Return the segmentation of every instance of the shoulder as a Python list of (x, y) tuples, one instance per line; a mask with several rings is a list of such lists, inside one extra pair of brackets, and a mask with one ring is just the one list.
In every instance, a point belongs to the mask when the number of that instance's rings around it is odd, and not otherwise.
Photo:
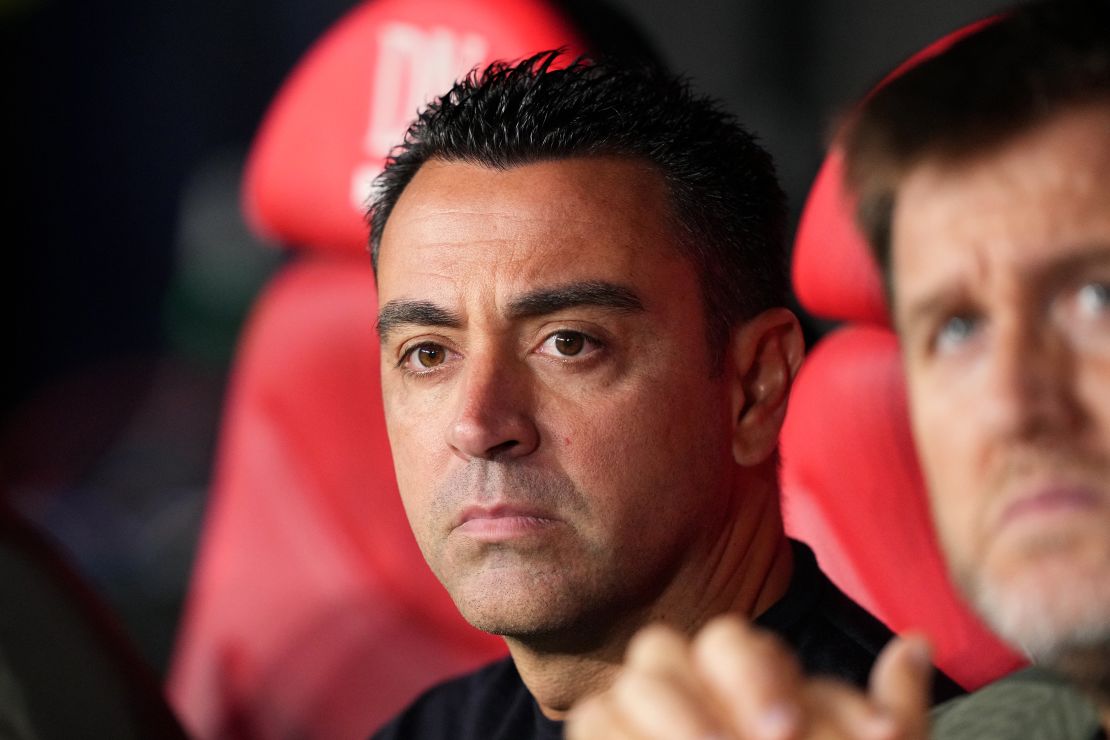
[(1003, 737), (1052, 740), (1056, 738), (1092, 738), (1098, 729), (1098, 718), (1094, 709), (1084, 698), (1055, 676), (1036, 668), (1029, 668), (1001, 679), (967, 696), (943, 704), (933, 711), (932, 737), (947, 740), (957, 740), (988, 737)]
[(441, 683), (427, 691), (373, 736), (377, 740), (400, 740), (404, 738), (417, 738), (421, 740), (482, 738), (511, 737), (518, 727), (526, 727), (533, 722), (532, 698), (522, 682), (511, 659), (505, 658), (464, 676)]
[(794, 569), (789, 588), (780, 600), (756, 620), (758, 624), (777, 633), (796, 650), (807, 673), (833, 675), (861, 686), (865, 685), (872, 665), (886, 643), (893, 637), (893, 633), (881, 622), (840, 591), (819, 568), (811, 549), (795, 540), (792, 544), (794, 559)]
[[(894, 634), (886, 625), (839, 589), (821, 570), (811, 549), (802, 543), (793, 540), (794, 572), (789, 589), (782, 599), (756, 621), (761, 625), (776, 632), (795, 649), (807, 673), (833, 676), (862, 688), (866, 686), (873, 666), (878, 656)], [(963, 694), (963, 690), (946, 675), (938, 670), (934, 676), (933, 695), (937, 701), (944, 701)]]

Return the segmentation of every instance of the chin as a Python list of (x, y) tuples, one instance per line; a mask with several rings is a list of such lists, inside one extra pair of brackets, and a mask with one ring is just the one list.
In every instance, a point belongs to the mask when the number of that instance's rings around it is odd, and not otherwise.
[[(980, 584), (973, 596), (975, 606), (994, 631), (1037, 663), (1051, 663), (1055, 656), (1073, 646), (1091, 645), (1110, 640), (1110, 595), (1104, 593), (1096, 599), (1097, 591), (1089, 586), (1084, 590), (1076, 590), (1075, 578), (1071, 583), (1051, 583), (1051, 579), (1046, 578), (1036, 584), (996, 584), (988, 581)], [(1098, 584), (1105, 591), (1105, 584)]]
[(553, 588), (551, 583), (545, 584), (542, 579), (532, 579), (503, 575), (491, 577), (487, 574), (484, 578), (473, 579), (458, 589), (448, 589), (460, 613), (471, 625), (480, 630), (507, 637), (543, 634), (563, 629), (573, 622), (573, 606), (559, 588)]
[(987, 623), (1002, 638), (1029, 657), (1032, 662), (1060, 673), (1074, 682), (1103, 695), (1110, 689), (1110, 562), (1071, 557), (1067, 548), (1061, 547), (1055, 553), (1047, 549), (1026, 556), (1008, 568), (978, 568), (973, 576), (960, 579), (970, 600)]
[(455, 599), (456, 605), (464, 618), (475, 628), (547, 652), (579, 653), (597, 649), (622, 621), (622, 611), (610, 605), (584, 599), (578, 594), (550, 590), (535, 586), (525, 591), (503, 589), (496, 593), (482, 592), (469, 594)]
[(564, 630), (567, 626), (567, 620), (559, 619), (559, 615), (515, 603), (510, 604), (503, 601), (496, 605), (489, 605), (460, 607), (460, 611), (465, 619), (474, 627), (485, 632), (509, 638), (523, 639), (545, 635)]

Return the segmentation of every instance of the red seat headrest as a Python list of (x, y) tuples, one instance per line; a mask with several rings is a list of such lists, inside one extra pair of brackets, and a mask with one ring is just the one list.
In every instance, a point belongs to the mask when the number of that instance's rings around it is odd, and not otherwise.
[(249, 158), (244, 181), (244, 209), (256, 231), (281, 243), (321, 250), (362, 251), (368, 247), (364, 213), (371, 182), (421, 106), (474, 67), (495, 59), (517, 59), (545, 49), (581, 47), (567, 22), (548, 3), (537, 0), (460, 0), (448, 3), (435, 0), (378, 0), (361, 4), (334, 26), (302, 59), (267, 112)]
[[(796, 383), (782, 435), (784, 510), (788, 531), (811, 544), (833, 581), (898, 632), (916, 628), (932, 638), (935, 663), (966, 688), (974, 689), (1020, 666), (1023, 660), (997, 639), (966, 606), (949, 581), (946, 566), (937, 547), (910, 432), (897, 339), (891, 330), (881, 278), (868, 248), (854, 221), (855, 206), (843, 184), (843, 152), (834, 144), (813, 185), (800, 222), (793, 255), (793, 282), (800, 301), (812, 314), (850, 322), (817, 344)], [(891, 79), (992, 21), (987, 19), (948, 36), (911, 58), (887, 78)]]
[(886, 304), (878, 269), (853, 220), (854, 207), (843, 188), (843, 161), (841, 152), (834, 147), (819, 171), (801, 216), (794, 249), (793, 266), (793, 282), (798, 299), (810, 313), (828, 318), (884, 325), (888, 323)]
[[(812, 314), (832, 319), (884, 325), (890, 325), (882, 283), (876, 264), (864, 239), (854, 223), (855, 204), (843, 185), (843, 154), (835, 144), (818, 173), (803, 210), (796, 237), (793, 256), (793, 283), (798, 300)], [(992, 17), (954, 32), (918, 52), (888, 75), (877, 88), (925, 60), (941, 53), (962, 38), (993, 22)]]

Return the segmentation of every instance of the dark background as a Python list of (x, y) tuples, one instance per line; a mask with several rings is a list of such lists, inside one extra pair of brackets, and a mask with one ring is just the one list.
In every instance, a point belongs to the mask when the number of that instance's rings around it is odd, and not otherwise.
[[(282, 261), (283, 253), (250, 237), (238, 214), (238, 181), (247, 146), (268, 101), (305, 48), (353, 3), (340, 0), (87, 0), (83, 2), (0, 0), (0, 53), (4, 66), (5, 171), (4, 270), (6, 377), (0, 392), (0, 497), (51, 535), (119, 614), (145, 657), (161, 672), (167, 665), (205, 504), (225, 384), (238, 330), (256, 292)], [(900, 60), (936, 37), (1002, 6), (993, 0), (723, 0), (609, 0), (636, 21), (670, 66), (689, 75), (698, 88), (723, 99), (761, 137), (776, 159), (796, 215), (820, 160), (824, 141), (839, 112)]]

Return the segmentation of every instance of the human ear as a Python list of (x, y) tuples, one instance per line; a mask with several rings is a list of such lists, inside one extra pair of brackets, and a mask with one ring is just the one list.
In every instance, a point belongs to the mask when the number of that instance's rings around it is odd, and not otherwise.
[(733, 329), (730, 339), (727, 370), (732, 388), (733, 456), (738, 464), (750, 467), (766, 461), (776, 449), (780, 430), (785, 416), (790, 390), (804, 356), (804, 340), (797, 318), (786, 308), (774, 308), (763, 312)]

